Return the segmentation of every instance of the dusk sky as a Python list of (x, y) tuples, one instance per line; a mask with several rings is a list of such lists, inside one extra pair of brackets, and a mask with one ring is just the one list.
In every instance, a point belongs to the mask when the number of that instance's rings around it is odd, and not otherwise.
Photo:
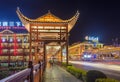
[(120, 5), (119, 1), (117, 2), (109, 0), (110, 1), (105, 0), (101, 1), (103, 0), (0, 0), (0, 21), (18, 21), (19, 19), (16, 13), (16, 8), (19, 7), (20, 7), (21, 12), (26, 16), (30, 18), (36, 18), (48, 12), (49, 9), (54, 15), (55, 15), (63, 19), (68, 19), (72, 17), (76, 12), (78, 9), (80, 13), (80, 16), (76, 24), (70, 33), (70, 44), (75, 43), (73, 42), (83, 41), (85, 36), (87, 35), (90, 36), (98, 36), (100, 40), (100, 42), (107, 43), (112, 43), (112, 39), (119, 38), (120, 41)]

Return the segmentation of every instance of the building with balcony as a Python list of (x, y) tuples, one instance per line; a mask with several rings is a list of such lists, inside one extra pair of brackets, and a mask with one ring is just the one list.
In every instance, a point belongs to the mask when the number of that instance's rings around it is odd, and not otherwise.
[(0, 62), (3, 63), (7, 63), (8, 65), (12, 65), (14, 61), (15, 62), (18, 62), (22, 64), (22, 62), (28, 61), (29, 59), (29, 35), (27, 31), (24, 27), (25, 26), (17, 27), (1, 26), (0, 27), (0, 60), (1, 60)]

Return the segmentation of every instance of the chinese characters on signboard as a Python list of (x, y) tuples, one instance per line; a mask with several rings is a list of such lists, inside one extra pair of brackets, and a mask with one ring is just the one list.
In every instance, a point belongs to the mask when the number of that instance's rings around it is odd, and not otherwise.
[(20, 27), (18, 26), (22, 26), (24, 25), (20, 22), (16, 22), (10, 21), (11, 22), (4, 21), (6, 22), (0, 22), (0, 26), (15, 26)]
[(1, 22), (0, 20), (0, 29), (25, 29), (23, 24), (20, 22), (12, 22), (14, 21), (6, 22), (8, 21)]

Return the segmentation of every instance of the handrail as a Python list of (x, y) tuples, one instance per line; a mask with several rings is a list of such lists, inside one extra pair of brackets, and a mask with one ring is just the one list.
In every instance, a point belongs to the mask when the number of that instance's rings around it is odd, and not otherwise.
[(12, 81), (17, 78), (21, 76), (22, 77), (26, 77), (24, 76), (30, 75), (31, 68), (30, 70), (30, 68), (26, 68), (28, 69), (25, 69), (19, 72), (12, 75), (1, 80), (0, 81), (1, 82), (8, 82)]
[(41, 65), (37, 64), (35, 65), (34, 65), (33, 69), (36, 70), (34, 69), (39, 69), (39, 66)]
[[(1, 80), (0, 81), (1, 82), (24, 82), (26, 80), (30, 81), (28, 82), (33, 82), (34, 77), (35, 77), (38, 72), (41, 72), (41, 70), (45, 69), (44, 68), (44, 64), (45, 63), (41, 62), (40, 63), (33, 66), (31, 63), (31, 67), (25, 69), (12, 75), (5, 78)], [(43, 73), (41, 73), (39, 74), (41, 75)], [(43, 76), (39, 76), (41, 77)], [(39, 70), (40, 71), (38, 71), (38, 70)]]

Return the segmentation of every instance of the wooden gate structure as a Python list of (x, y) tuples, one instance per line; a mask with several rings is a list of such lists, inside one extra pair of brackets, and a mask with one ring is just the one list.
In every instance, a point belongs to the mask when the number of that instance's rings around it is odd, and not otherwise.
[[(71, 29), (72, 29), (76, 22), (79, 16), (79, 12), (77, 11), (75, 15), (71, 18), (67, 20), (63, 20), (58, 17), (54, 15), (49, 11), (48, 12), (48, 13), (42, 16), (35, 19), (31, 19), (22, 14), (20, 10), (19, 11), (19, 7), (16, 12), (17, 12), (18, 16), (22, 22), (29, 33), (30, 37), (29, 42), (30, 40), (30, 55), (29, 57), (30, 61), (36, 61), (40, 60), (41, 56), (44, 62), (45, 60), (46, 62), (46, 45), (49, 43), (54, 42), (58, 43), (61, 47), (61, 51), (64, 45), (64, 48), (66, 48), (66, 62), (68, 65), (68, 46), (69, 33)], [(62, 59), (62, 52), (61, 54), (61, 61)]]

